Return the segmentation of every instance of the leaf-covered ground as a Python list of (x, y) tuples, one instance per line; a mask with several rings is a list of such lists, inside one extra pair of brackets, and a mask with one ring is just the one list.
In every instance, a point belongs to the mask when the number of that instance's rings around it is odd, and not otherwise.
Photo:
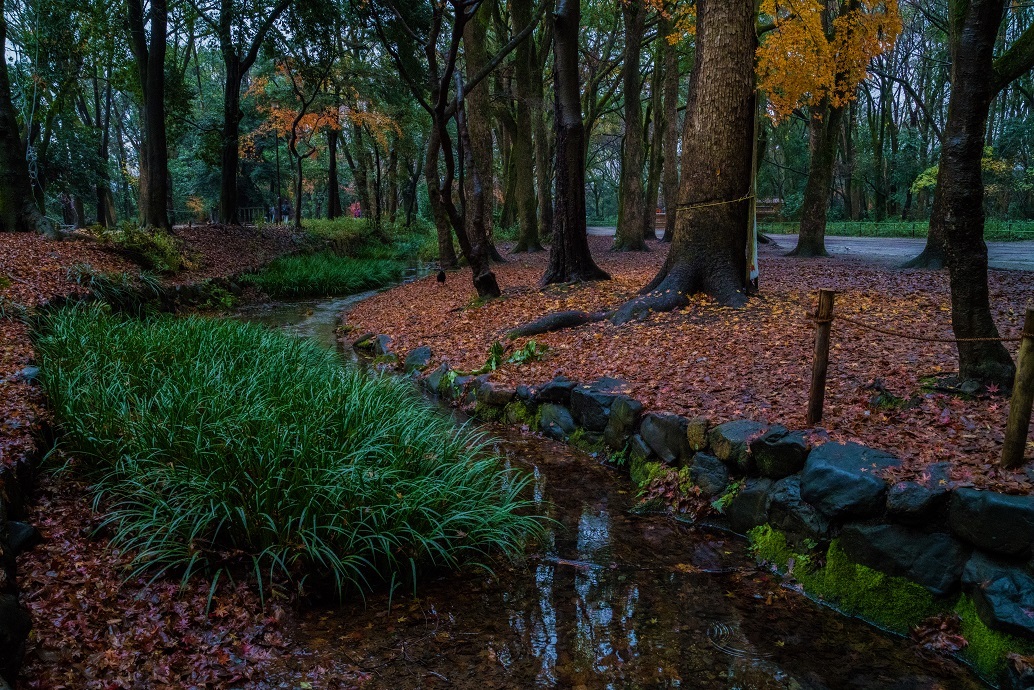
[[(807, 313), (814, 312), (818, 288), (837, 289), (836, 311), (885, 329), (939, 337), (952, 337), (947, 273), (905, 269), (842, 258), (800, 260), (783, 256), (785, 248), (762, 247), (761, 292), (745, 309), (724, 308), (704, 296), (693, 297), (688, 307), (619, 327), (603, 322), (535, 337), (550, 348), (544, 360), (503, 366), (490, 377), (499, 382), (539, 384), (561, 374), (583, 382), (606, 376), (622, 378), (647, 408), (709, 418), (716, 423), (745, 417), (804, 429), (813, 350), (813, 329)], [(958, 370), (955, 345), (902, 339), (861, 330), (842, 321), (834, 324), (824, 421), (814, 439), (854, 440), (893, 451), (907, 461), (903, 476), (921, 474), (930, 462), (951, 461), (954, 481), (1011, 492), (1030, 492), (1034, 485), (1034, 462), (1013, 473), (997, 469), (1009, 400), (991, 390), (966, 400), (923, 385)], [(537, 289), (547, 258), (546, 253), (507, 255), (508, 263), (494, 267), (505, 297), (479, 305), (466, 271), (450, 274), (444, 287), (433, 276), (394, 289), (358, 305), (347, 317), (355, 333), (375, 332), (389, 334), (398, 353), (429, 344), (438, 363), (445, 360), (454, 369), (473, 370), (485, 364), (492, 341), (503, 341), (509, 351), (522, 347), (527, 340), (506, 341), (506, 331), (550, 312), (570, 309), (607, 310), (634, 296), (662, 264), (667, 245), (651, 243), (651, 252), (624, 254), (606, 251), (612, 238), (590, 237), (595, 258), (615, 279), (597, 284)], [(1034, 298), (1034, 278), (1027, 272), (991, 271), (990, 283), (993, 314), (1002, 334), (1018, 334), (1026, 304)], [(1034, 461), (1034, 443), (1027, 452)], [(1006, 344), (1015, 355), (1016, 343)]]

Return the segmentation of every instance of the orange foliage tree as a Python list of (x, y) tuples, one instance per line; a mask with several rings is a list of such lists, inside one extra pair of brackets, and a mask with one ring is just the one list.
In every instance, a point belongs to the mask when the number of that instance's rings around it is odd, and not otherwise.
[(778, 122), (803, 105), (809, 112), (811, 164), (803, 202), (799, 243), (793, 253), (800, 256), (825, 256), (824, 240), (827, 210), (840, 131), (846, 107), (856, 96), (858, 86), (866, 77), (870, 60), (891, 49), (903, 27), (896, 0), (762, 0), (760, 13), (771, 29), (757, 51), (760, 88), (768, 94), (770, 116)]

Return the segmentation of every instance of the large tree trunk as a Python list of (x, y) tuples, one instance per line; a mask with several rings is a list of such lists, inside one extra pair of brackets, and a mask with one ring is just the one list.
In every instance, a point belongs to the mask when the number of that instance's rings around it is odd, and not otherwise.
[(640, 98), (641, 80), (640, 61), (645, 25), (646, 8), (643, 4), (634, 1), (622, 3), (622, 14), (624, 18), (626, 43), (623, 74), (624, 112), (625, 128), (622, 151), (618, 219), (613, 251), (642, 251), (648, 249), (643, 238), (644, 216), (646, 212), (643, 182), (644, 152), (642, 108)]
[(387, 178), (387, 184), (385, 210), (389, 222), (395, 223), (398, 209), (399, 188), (398, 183), (399, 178), (397, 146), (392, 146), (389, 155), (386, 172)]
[(553, 211), (552, 178), (549, 132), (547, 125), (548, 113), (544, 105), (545, 85), (543, 75), (545, 68), (545, 58), (549, 51), (552, 38), (552, 17), (547, 15), (546, 26), (543, 30), (544, 35), (538, 43), (532, 73), (533, 85), (531, 103), (531, 113), (534, 131), (535, 169), (539, 234), (542, 241), (548, 241), (552, 235)]
[(328, 202), (327, 215), (328, 219), (334, 219), (340, 217), (343, 211), (341, 202), (338, 176), (337, 147), (339, 135), (338, 130), (329, 127), (326, 132), (328, 148), (328, 181), (327, 188)]
[[(12, 101), (7, 61), (0, 59), (0, 114), (0, 231), (31, 231), (48, 229), (48, 225), (33, 201), (24, 146), (19, 133), (15, 110)], [(5, 45), (7, 26), (3, 13), (4, 0), (0, 0), (0, 45)]]
[(240, 103), (240, 95), (242, 74), (240, 60), (233, 45), (223, 51), (225, 70), (223, 110), (223, 127), (221, 145), (221, 164), (219, 218), (221, 223), (232, 224), (237, 223), (238, 200), (237, 177), (239, 162), (239, 131), (241, 118)]
[(165, 122), (165, 57), (167, 46), (167, 29), (168, 13), (166, 0), (151, 0), (149, 7), (149, 37), (146, 32), (142, 0), (128, 0), (130, 43), (136, 59), (143, 99), (142, 126), (142, 142), (140, 155), (139, 212), (142, 226), (170, 229), (167, 211), (169, 186), (168, 181), (168, 153)]
[[(663, 84), (667, 53), (673, 50), (665, 37), (669, 29), (667, 20), (662, 18), (658, 27), (659, 36), (654, 54), (654, 67), (651, 82), (651, 102), (649, 110), (651, 115), (648, 119), (648, 125), (652, 131), (649, 150), (649, 163), (646, 192), (646, 203), (644, 217), (643, 236), (646, 241), (656, 240), (656, 211), (659, 201), (661, 178), (664, 161), (664, 137), (669, 124), (663, 113)], [(644, 138), (647, 133), (644, 129)]]
[[(936, 217), (942, 229), (945, 261), (950, 277), (953, 329), (957, 338), (995, 338), (1000, 335), (989, 311), (987, 248), (984, 239), (984, 188), (981, 165), (988, 114), (996, 92), (992, 79), (995, 41), (1003, 15), (1003, 0), (971, 0), (966, 3), (953, 2), (955, 23), (952, 32), (952, 85), (937, 181), (935, 208), (941, 207)], [(1011, 385), (1015, 368), (1008, 352), (1000, 342), (959, 342), (960, 377)]]
[(677, 214), (676, 203), (679, 181), (678, 138), (679, 134), (678, 121), (679, 73), (679, 60), (677, 52), (672, 45), (665, 51), (663, 96), (664, 100), (663, 106), (664, 112), (663, 119), (665, 123), (663, 138), (663, 165), (662, 182), (666, 219), (663, 241), (672, 242)]
[(690, 100), (683, 137), (682, 178), (679, 191), (679, 206), (672, 246), (663, 267), (640, 296), (621, 307), (613, 317), (615, 324), (646, 316), (650, 311), (670, 310), (687, 304), (687, 293), (705, 292), (727, 305), (740, 306), (746, 302), (747, 272), (746, 250), (748, 230), (754, 142), (755, 94), (754, 59), (756, 45), (754, 0), (697, 0), (697, 55), (691, 79)]
[(811, 160), (802, 206), (798, 245), (789, 255), (803, 257), (828, 256), (824, 244), (829, 200), (831, 192), (840, 130), (844, 115), (844, 107), (815, 107), (811, 112), (810, 127), (810, 138)]
[(451, 270), (457, 268), (458, 262), (453, 240), (452, 224), (447, 210), (441, 198), (439, 171), (439, 161), (440, 139), (436, 128), (433, 124), (427, 140), (424, 164), (424, 174), (432, 217), (436, 228), (438, 242), (440, 267), (444, 270)]
[[(515, 207), (519, 232), (514, 252), (533, 252), (542, 250), (537, 224), (535, 191), (534, 187), (535, 165), (531, 103), (533, 93), (532, 74), (532, 42), (529, 38), (518, 45), (515, 52), (514, 89), (516, 102), (514, 135), (512, 141), (511, 157), (514, 163), (515, 185)], [(520, 30), (531, 22), (531, 0), (511, 0), (512, 19), (515, 30)]]
[(368, 166), (368, 153), (365, 148), (362, 124), (353, 123), (353, 137), (355, 153), (354, 158), (353, 184), (359, 201), (362, 217), (371, 217), (373, 203), (371, 199)]
[(589, 251), (586, 226), (585, 203), (585, 131), (581, 110), (578, 61), (580, 10), (579, 0), (559, 0), (555, 15), (554, 66), (555, 121), (556, 129), (556, 202), (549, 264), (540, 284), (562, 283), (609, 279), (609, 275), (595, 264)]

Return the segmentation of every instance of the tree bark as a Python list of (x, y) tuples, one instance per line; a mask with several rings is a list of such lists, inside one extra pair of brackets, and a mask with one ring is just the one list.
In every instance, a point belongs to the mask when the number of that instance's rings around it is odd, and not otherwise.
[(427, 140), (424, 164), (424, 174), (432, 217), (436, 228), (439, 252), (439, 263), (442, 270), (453, 270), (459, 265), (452, 237), (453, 233), (451, 221), (447, 210), (441, 199), (441, 194), (439, 174), (439, 153), (441, 144), (436, 125), (432, 125)]
[[(536, 252), (542, 250), (537, 222), (535, 187), (535, 150), (532, 136), (533, 132), (531, 102), (533, 95), (532, 72), (532, 40), (522, 41), (515, 51), (514, 87), (515, 103), (515, 126), (512, 141), (511, 158), (514, 164), (515, 184), (514, 188), (518, 233), (518, 239), (514, 252)], [(531, 22), (531, 0), (511, 0), (512, 19), (515, 30), (519, 30)]]
[(754, 60), (756, 45), (754, 0), (697, 0), (697, 55), (691, 78), (690, 99), (683, 136), (682, 176), (679, 192), (679, 205), (672, 246), (661, 270), (639, 297), (620, 307), (611, 319), (618, 324), (646, 316), (652, 311), (666, 311), (686, 305), (689, 293), (705, 292), (727, 305), (741, 306), (746, 302), (747, 272), (746, 256), (754, 143), (755, 93)]
[(663, 138), (663, 168), (662, 179), (663, 195), (666, 213), (666, 223), (662, 241), (671, 242), (674, 235), (676, 216), (676, 202), (679, 184), (678, 138), (679, 134), (678, 121), (679, 71), (679, 60), (677, 51), (670, 45), (665, 54), (664, 75), (664, 101), (663, 105), (665, 126)]
[[(937, 215), (943, 234), (945, 262), (949, 272), (951, 291), (953, 329), (957, 338), (997, 338), (999, 333), (991, 315), (988, 282), (987, 248), (984, 239), (984, 186), (981, 167), (988, 113), (997, 92), (993, 83), (995, 41), (1003, 16), (1004, 0), (956, 0), (951, 3), (952, 84), (936, 189), (940, 211)], [(1001, 342), (959, 342), (960, 377), (1011, 385), (1016, 368)]]
[(338, 176), (337, 147), (339, 132), (333, 128), (328, 128), (326, 133), (328, 148), (328, 176), (327, 193), (328, 197), (327, 218), (332, 219), (340, 217), (343, 211), (341, 202)]
[(581, 110), (578, 56), (579, 46), (580, 0), (559, 0), (554, 16), (554, 81), (556, 144), (556, 202), (549, 264), (541, 281), (541, 285), (609, 279), (609, 275), (595, 264), (589, 250), (586, 225), (585, 204), (585, 131)]
[(130, 44), (136, 60), (142, 95), (142, 142), (140, 152), (139, 205), (140, 220), (143, 226), (170, 229), (167, 210), (169, 186), (168, 173), (168, 154), (165, 119), (165, 58), (167, 47), (167, 25), (168, 21), (167, 0), (151, 0), (148, 15), (150, 33), (146, 33), (143, 0), (127, 0), (130, 40)]
[(845, 108), (824, 106), (814, 108), (810, 115), (810, 138), (811, 162), (804, 194), (798, 244), (789, 255), (801, 257), (815, 257), (828, 256), (824, 244), (829, 200), (831, 192), (839, 138)]
[[(669, 30), (668, 20), (662, 18), (658, 26), (659, 35), (654, 53), (654, 66), (651, 81), (651, 100), (650, 109), (651, 116), (647, 120), (652, 132), (650, 137), (649, 158), (643, 231), (644, 240), (651, 241), (656, 240), (656, 209), (658, 208), (662, 173), (664, 162), (664, 139), (668, 125), (663, 112), (663, 94), (664, 72), (667, 61), (667, 53), (673, 50), (665, 37)], [(644, 129), (644, 138), (647, 133)]]
[(534, 131), (535, 170), (539, 235), (542, 241), (547, 241), (552, 237), (553, 207), (551, 157), (549, 131), (547, 124), (548, 114), (544, 105), (545, 84), (543, 76), (546, 60), (552, 40), (552, 30), (551, 17), (547, 17), (547, 22), (540, 40), (537, 45), (532, 73), (531, 113)]
[[(26, 231), (49, 230), (49, 225), (34, 203), (30, 185), (24, 145), (19, 133), (15, 109), (12, 101), (7, 61), (0, 59), (0, 114), (0, 231)], [(6, 45), (7, 24), (3, 14), (5, 0), (0, 0), (0, 45)]]
[(613, 251), (643, 251), (647, 249), (643, 237), (644, 217), (646, 212), (643, 182), (644, 157), (643, 120), (640, 93), (642, 82), (640, 71), (641, 54), (645, 25), (646, 8), (643, 4), (633, 1), (622, 3), (622, 14), (624, 18), (626, 43), (623, 74), (624, 114), (625, 129), (622, 150), (618, 219)]

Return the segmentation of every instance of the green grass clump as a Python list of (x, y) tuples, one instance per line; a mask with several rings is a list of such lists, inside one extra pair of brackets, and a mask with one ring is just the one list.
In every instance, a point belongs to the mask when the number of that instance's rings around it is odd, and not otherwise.
[(258, 272), (244, 276), (241, 282), (254, 285), (271, 296), (285, 298), (315, 297), (333, 295), (346, 295), (384, 286), (398, 279), (403, 274), (403, 264), (392, 260), (361, 260), (341, 256), (331, 252), (322, 252), (314, 254), (288, 256), (279, 258)]
[(494, 553), (515, 554), (540, 525), (523, 496), (528, 477), (503, 468), (479, 434), (455, 426), (403, 382), (341, 367), (333, 354), (315, 344), (249, 324), (203, 318), (126, 320), (97, 307), (77, 306), (42, 315), (35, 334), (42, 381), (68, 447), (97, 486), (96, 507), (104, 506), (115, 546), (133, 552), (138, 572), (176, 572), (185, 580), (198, 573), (215, 578), (247, 567), (263, 587), (271, 581), (333, 588), (338, 594), (367, 589), (382, 580), (397, 584), (414, 579), (423, 567), (450, 567)]

